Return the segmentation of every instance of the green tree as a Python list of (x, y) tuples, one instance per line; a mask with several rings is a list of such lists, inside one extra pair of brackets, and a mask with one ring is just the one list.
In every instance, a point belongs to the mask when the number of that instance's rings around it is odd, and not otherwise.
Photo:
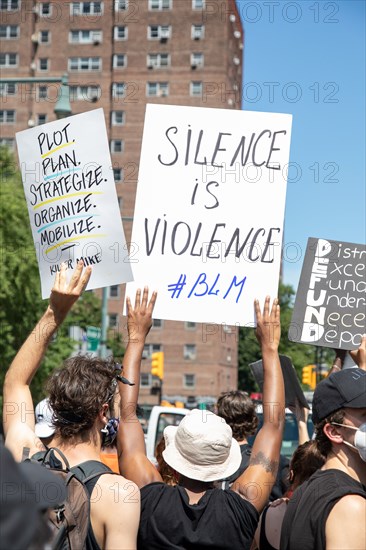
[[(0, 317), (1, 336), (0, 341), (0, 358), (1, 362), (0, 383), (2, 388), (6, 371), (17, 352), (47, 306), (47, 301), (41, 299), (39, 270), (30, 227), (29, 218), (21, 178), (13, 156), (6, 147), (0, 147), (0, 248), (1, 252), (0, 293), (1, 300)], [(85, 329), (88, 324), (100, 326), (101, 314), (100, 300), (93, 292), (86, 292), (74, 307), (65, 325), (59, 331), (50, 345), (45, 358), (32, 383), (31, 389), (34, 401), (37, 402), (45, 396), (44, 384), (51, 371), (73, 352), (77, 349), (77, 343), (69, 337), (69, 326), (77, 324)]]

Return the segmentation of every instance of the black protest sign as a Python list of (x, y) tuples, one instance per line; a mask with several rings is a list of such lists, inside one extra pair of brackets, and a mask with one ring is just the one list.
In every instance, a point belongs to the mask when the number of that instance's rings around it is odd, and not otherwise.
[(337, 349), (351, 350), (359, 347), (362, 336), (366, 331), (366, 245), (314, 238), (309, 238), (296, 297), (293, 314), (288, 336), (291, 341), (300, 342)]
[[(301, 387), (295, 370), (290, 358), (284, 355), (279, 355), (282, 372), (284, 380), (285, 392), (285, 403), (286, 407), (296, 407), (296, 403), (299, 403), (301, 407), (309, 408), (308, 404)], [(255, 379), (259, 387), (261, 392), (263, 392), (263, 364), (261, 359), (249, 365), (253, 373)]]

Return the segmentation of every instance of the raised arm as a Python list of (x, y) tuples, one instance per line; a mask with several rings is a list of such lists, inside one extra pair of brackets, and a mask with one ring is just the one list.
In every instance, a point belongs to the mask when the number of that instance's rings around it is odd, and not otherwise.
[(266, 297), (262, 314), (258, 301), (255, 301), (255, 309), (257, 320), (256, 336), (261, 346), (263, 366), (263, 425), (256, 436), (253, 447), (249, 466), (233, 485), (232, 489), (251, 502), (260, 513), (268, 501), (270, 492), (275, 481), (278, 467), (285, 415), (285, 401), (283, 377), (278, 354), (278, 348), (281, 330), (280, 325), (280, 307), (276, 298), (270, 309), (270, 298)]
[(139, 390), (141, 361), (146, 337), (152, 325), (152, 314), (156, 299), (156, 292), (152, 294), (150, 301), (148, 301), (148, 290), (145, 286), (141, 299), (141, 290), (137, 289), (134, 308), (129, 298), (126, 299), (127, 308), (128, 342), (123, 363), (123, 374), (134, 385), (130, 386), (119, 382), (119, 388), (121, 400), (120, 424), (117, 437), (117, 441), (120, 471), (123, 476), (132, 481), (140, 488), (154, 481), (162, 481), (161, 477), (154, 465), (147, 459), (145, 446), (144, 433), (136, 412)]
[(88, 268), (83, 272), (83, 264), (81, 260), (77, 266), (69, 283), (66, 278), (66, 266), (62, 265), (60, 271), (56, 276), (55, 283), (51, 293), (49, 304), (45, 312), (14, 358), (5, 377), (4, 386), (3, 415), (5, 442), (17, 459), (21, 460), (22, 448), (25, 446), (30, 448), (31, 452), (38, 450), (43, 447), (41, 441), (34, 435), (35, 418), (32, 398), (29, 386), (42, 361), (52, 337), (61, 325), (72, 306), (83, 292), (90, 278), (92, 268)]

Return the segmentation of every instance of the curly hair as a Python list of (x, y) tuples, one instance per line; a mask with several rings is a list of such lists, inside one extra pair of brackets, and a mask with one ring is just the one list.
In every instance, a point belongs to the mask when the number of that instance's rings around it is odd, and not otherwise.
[(70, 358), (65, 361), (62, 368), (55, 370), (47, 382), (47, 388), (49, 395), (49, 403), (53, 410), (53, 422), (59, 435), (63, 438), (78, 436), (91, 429), (99, 412), (101, 411), (103, 404), (108, 403), (110, 408), (113, 409), (115, 391), (117, 386), (115, 364), (113, 359), (103, 360), (99, 358), (78, 355)]
[(233, 438), (240, 441), (249, 436), (255, 434), (258, 426), (258, 418), (255, 411), (255, 405), (248, 395), (242, 391), (238, 390), (236, 391), (232, 391), (221, 394), (217, 402), (217, 412), (218, 416), (222, 417), (231, 428), (233, 433)]
[(334, 422), (342, 424), (344, 420), (345, 413), (344, 409), (340, 409), (333, 413), (315, 425), (315, 441), (318, 449), (323, 456), (326, 457), (329, 455), (332, 449), (332, 443), (329, 439), (324, 432), (324, 428), (325, 424)]

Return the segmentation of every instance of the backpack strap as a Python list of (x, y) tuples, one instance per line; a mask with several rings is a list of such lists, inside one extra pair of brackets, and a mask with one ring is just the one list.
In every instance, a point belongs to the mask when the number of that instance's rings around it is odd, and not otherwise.
[(21, 462), (25, 462), (24, 461), (29, 459), (30, 452), (30, 448), (28, 447), (23, 447), (22, 454)]
[(99, 472), (92, 474), (84, 479), (83, 478), (83, 483), (86, 484), (91, 480), (95, 478), (105, 474), (120, 475), (120, 474), (111, 470), (109, 471), (105, 471)]
[(44, 465), (46, 464), (47, 458), (49, 458), (52, 454), (55, 455), (55, 453), (58, 453), (62, 460), (65, 465), (65, 469), (70, 472), (70, 465), (66, 457), (63, 452), (59, 449), (55, 447), (51, 447), (49, 448), (48, 448), (44, 455), (42, 461), (41, 459), (41, 464)]

